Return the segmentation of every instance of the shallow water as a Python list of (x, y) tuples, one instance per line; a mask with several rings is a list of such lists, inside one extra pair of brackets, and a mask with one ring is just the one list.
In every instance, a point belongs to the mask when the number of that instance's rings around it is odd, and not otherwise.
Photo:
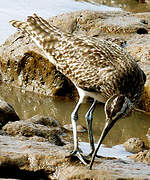
[[(107, 157), (120, 159), (130, 161), (134, 161), (128, 158), (128, 157), (132, 155), (132, 153), (126, 151), (124, 147), (122, 146), (124, 145), (116, 145), (110, 148), (108, 147), (106, 147), (102, 144), (100, 148), (99, 149), (97, 154), (100, 156)], [(83, 142), (82, 141), (79, 145), (82, 150), (85, 154), (89, 154), (91, 151), (91, 149), (89, 143)]]
[[(75, 100), (70, 100), (62, 98), (56, 98), (48, 97), (40, 95), (30, 92), (26, 92), (17, 88), (11, 87), (5, 84), (0, 84), (0, 96), (6, 101), (12, 105), (18, 114), (21, 119), (26, 119), (38, 114), (55, 117), (62, 125), (71, 123), (70, 116), (76, 104)], [(120, 120), (112, 129), (104, 140), (104, 144), (111, 147), (115, 145), (122, 144), (128, 139), (132, 137), (138, 137), (146, 141), (147, 141), (146, 135), (147, 131), (150, 126), (150, 116), (139, 112), (134, 112), (131, 116), (125, 119)], [(96, 111), (95, 109), (93, 123), (93, 129), (96, 142), (99, 137), (104, 126), (105, 120), (105, 116), (103, 108), (103, 104), (97, 104)], [(90, 105), (89, 101), (88, 103), (82, 105), (79, 114), (79, 124), (86, 126), (86, 122), (85, 121), (84, 116), (88, 109)], [(88, 142), (87, 132), (85, 133), (79, 133), (79, 139), (84, 142)], [(72, 134), (70, 137), (72, 138)]]

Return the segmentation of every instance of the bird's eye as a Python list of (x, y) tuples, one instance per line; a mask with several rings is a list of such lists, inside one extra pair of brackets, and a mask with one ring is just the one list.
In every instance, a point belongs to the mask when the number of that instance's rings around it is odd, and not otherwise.
[(128, 98), (124, 97), (126, 96), (120, 95), (118, 96), (112, 97), (112, 99), (107, 102), (106, 108), (105, 113), (106, 111), (106, 117), (110, 119), (115, 120), (120, 118), (126, 114), (126, 110), (128, 109)]

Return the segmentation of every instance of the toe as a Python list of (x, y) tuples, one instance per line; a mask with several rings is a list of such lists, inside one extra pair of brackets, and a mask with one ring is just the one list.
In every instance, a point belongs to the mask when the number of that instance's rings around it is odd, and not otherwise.
[(90, 161), (87, 157), (86, 159), (86, 155), (85, 157), (80, 151), (76, 150), (75, 150), (71, 152), (70, 155), (65, 156), (67, 159), (69, 157), (74, 158), (78, 158), (83, 164), (87, 165)]

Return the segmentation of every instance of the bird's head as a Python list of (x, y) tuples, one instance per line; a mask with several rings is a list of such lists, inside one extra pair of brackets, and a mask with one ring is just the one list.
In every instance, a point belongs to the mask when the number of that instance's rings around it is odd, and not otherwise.
[(131, 112), (134, 107), (130, 100), (125, 96), (123, 95), (114, 95), (110, 97), (107, 101), (105, 105), (105, 109), (104, 107), (106, 118), (106, 122), (110, 121), (110, 123), (112, 122), (116, 123), (115, 122), (121, 118), (128, 116)]
[(109, 131), (118, 120), (127, 116), (131, 113), (134, 107), (133, 103), (131, 103), (131, 101), (126, 96), (122, 95), (113, 95), (113, 96), (109, 98), (105, 104), (105, 109), (104, 107), (106, 117), (106, 121), (105, 126), (103, 131), (104, 133), (104, 135), (102, 139), (106, 136)]
[(118, 120), (127, 116), (131, 113), (134, 107), (133, 103), (131, 103), (131, 101), (126, 96), (122, 95), (114, 95), (112, 96), (106, 101), (104, 109), (105, 110), (106, 120), (105, 126), (101, 135), (101, 143), (109, 131)]

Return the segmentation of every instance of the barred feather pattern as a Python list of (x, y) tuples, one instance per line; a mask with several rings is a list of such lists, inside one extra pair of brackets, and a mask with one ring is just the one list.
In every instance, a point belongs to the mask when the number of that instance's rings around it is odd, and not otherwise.
[(137, 103), (142, 93), (145, 81), (145, 75), (136, 62), (136, 61), (119, 46), (115, 44), (110, 41), (107, 41), (90, 37), (81, 37), (60, 31), (58, 28), (50, 24), (42, 18), (34, 14), (33, 16), (29, 16), (26, 22), (22, 22), (13, 20), (9, 22), (15, 27), (28, 34), (33, 40), (45, 53), (50, 62), (54, 64), (58, 70), (71, 80), (75, 85), (75, 86), (80, 88), (87, 92), (98, 93), (103, 97), (104, 103), (108, 98), (114, 94), (123, 94), (127, 96), (133, 103)]

